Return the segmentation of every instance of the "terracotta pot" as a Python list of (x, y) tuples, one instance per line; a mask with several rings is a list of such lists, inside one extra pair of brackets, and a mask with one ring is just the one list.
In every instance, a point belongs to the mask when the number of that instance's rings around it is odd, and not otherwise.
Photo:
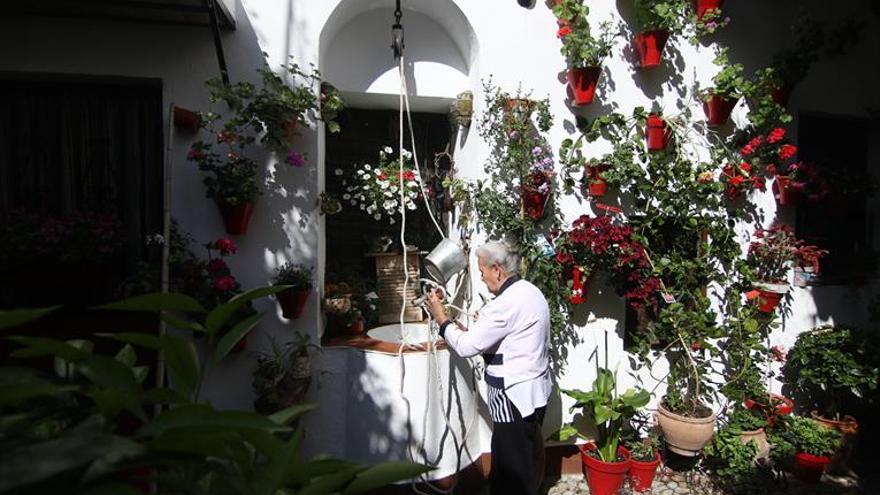
[(666, 149), (671, 138), (671, 131), (665, 121), (659, 116), (655, 114), (650, 114), (647, 119), (646, 128), (646, 138), (648, 151), (661, 151)]
[(241, 235), (246, 233), (253, 210), (254, 204), (250, 202), (242, 203), (234, 205), (221, 201), (216, 201), (222, 215), (226, 231), (229, 235)]
[(795, 455), (794, 475), (800, 480), (805, 483), (815, 484), (819, 482), (827, 464), (830, 462), (830, 458), (825, 456), (817, 456), (802, 452)]
[(830, 429), (834, 429), (846, 435), (855, 435), (858, 431), (858, 423), (856, 419), (849, 415), (844, 415), (842, 419), (840, 420), (829, 419), (822, 416), (816, 411), (811, 411), (811, 417), (822, 426)]
[(707, 118), (708, 125), (713, 126), (718, 126), (726, 124), (731, 114), (738, 101), (738, 98), (729, 98), (716, 94), (712, 94), (709, 98), (703, 102), (703, 108)]
[(630, 452), (622, 446), (618, 447), (618, 455), (624, 457), (624, 461), (618, 462), (605, 462), (598, 459), (588, 453), (597, 449), (595, 442), (579, 446), (584, 472), (591, 495), (615, 495), (622, 486), (630, 466)]
[(661, 461), (660, 453), (655, 453), (655, 460), (651, 461), (641, 461), (630, 458), (630, 468), (629, 473), (631, 480), (633, 490), (639, 492), (648, 490), (652, 485), (658, 467)]
[(790, 187), (790, 178), (787, 176), (776, 175), (773, 187), (774, 195), (777, 201), (778, 205), (783, 206), (793, 205), (797, 203), (798, 196), (796, 191)]
[(769, 313), (773, 312), (780, 302), (782, 298), (788, 291), (790, 287), (788, 284), (779, 284), (763, 283), (757, 285), (758, 296), (756, 299), (756, 303), (758, 306), (758, 310), (765, 313)]
[(180, 107), (174, 106), (173, 111), (173, 119), (175, 127), (182, 130), (192, 133), (198, 132), (201, 124), (201, 120), (200, 116), (197, 112)]
[(662, 51), (669, 37), (669, 32), (665, 30), (653, 30), (637, 34), (633, 41), (634, 47), (639, 57), (640, 66), (643, 68), (652, 68), (656, 67), (661, 63)]
[(589, 195), (593, 197), (599, 197), (604, 196), (607, 192), (608, 187), (607, 182), (603, 179), (599, 178), (595, 178), (590, 181), (588, 188)]
[(276, 294), (276, 298), (281, 307), (284, 318), (291, 319), (296, 319), (302, 315), (306, 302), (311, 292), (311, 289), (303, 290), (295, 290), (291, 288), (282, 291)]
[(716, 10), (720, 10), (723, 4), (723, 0), (695, 0), (695, 8), (697, 19), (701, 20), (708, 10), (712, 9)]
[(761, 428), (757, 430), (752, 430), (742, 431), (740, 435), (740, 440), (743, 445), (754, 442), (756, 449), (756, 453), (753, 461), (757, 463), (759, 459), (769, 459), (770, 447), (764, 428)]
[(775, 426), (776, 416), (788, 415), (792, 413), (794, 405), (792, 400), (779, 394), (771, 393), (766, 398), (757, 400), (751, 399), (747, 399), (742, 403), (746, 409), (761, 411), (767, 419), (767, 425), (771, 427)]
[(700, 418), (690, 418), (670, 412), (666, 409), (662, 400), (658, 407), (656, 418), (659, 426), (667, 443), (669, 450), (680, 455), (690, 457), (696, 456), (711, 439), (714, 433), (714, 428), (717, 416), (713, 413), (706, 417)]
[(571, 90), (573, 102), (575, 106), (581, 106), (591, 104), (593, 101), (598, 81), (601, 74), (601, 67), (579, 67), (577, 68), (569, 68), (567, 74), (568, 86)]

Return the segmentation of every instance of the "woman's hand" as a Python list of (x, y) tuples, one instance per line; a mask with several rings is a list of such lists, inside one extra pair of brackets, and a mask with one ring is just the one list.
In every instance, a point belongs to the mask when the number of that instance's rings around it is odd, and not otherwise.
[(427, 297), (427, 305), (428, 309), (438, 324), (441, 324), (447, 320), (444, 304), (445, 295), (443, 289), (437, 288), (430, 292)]

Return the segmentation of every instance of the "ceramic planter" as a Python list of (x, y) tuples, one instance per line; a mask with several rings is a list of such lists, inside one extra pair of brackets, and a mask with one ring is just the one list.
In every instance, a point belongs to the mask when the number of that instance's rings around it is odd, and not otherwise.
[(588, 453), (597, 449), (595, 443), (590, 443), (579, 447), (585, 475), (589, 489), (591, 495), (615, 495), (623, 484), (630, 466), (630, 455), (628, 450), (623, 447), (618, 447), (618, 456), (622, 456), (624, 460), (620, 462), (605, 462), (598, 459)]
[(253, 210), (254, 204), (250, 202), (241, 203), (233, 205), (222, 201), (217, 201), (225, 226), (226, 232), (231, 235), (241, 235), (246, 233)]
[(776, 175), (773, 187), (775, 197), (778, 205), (783, 206), (796, 205), (798, 197), (797, 191), (792, 188), (790, 184), (792, 180), (787, 176)]
[(175, 127), (182, 130), (192, 133), (198, 132), (201, 124), (201, 119), (199, 113), (180, 107), (174, 106), (173, 111), (173, 119)]
[(770, 447), (764, 428), (761, 428), (757, 430), (752, 430), (742, 431), (740, 435), (740, 440), (743, 445), (754, 442), (756, 450), (756, 454), (753, 460), (756, 464), (761, 459), (769, 459)]
[(639, 492), (645, 491), (651, 488), (658, 467), (661, 461), (660, 453), (655, 453), (655, 459), (652, 461), (641, 461), (630, 458), (630, 468), (629, 473), (633, 490)]
[(844, 415), (842, 419), (839, 420), (829, 419), (819, 415), (817, 411), (811, 411), (811, 418), (823, 426), (830, 429), (834, 429), (844, 434), (855, 435), (858, 431), (858, 423), (856, 419), (849, 415)]
[(639, 57), (639, 63), (642, 68), (652, 68), (656, 67), (660, 64), (662, 56), (662, 51), (669, 37), (669, 32), (665, 30), (653, 30), (640, 33), (635, 36), (633, 43), (635, 50)]
[(601, 67), (578, 67), (576, 68), (569, 68), (567, 75), (568, 85), (572, 94), (572, 99), (574, 106), (581, 106), (591, 104), (593, 101), (598, 81), (601, 74)]
[(645, 134), (648, 151), (661, 151), (666, 149), (671, 138), (671, 130), (663, 119), (659, 116), (655, 114), (650, 114), (647, 119)]
[(607, 182), (603, 179), (599, 178), (595, 178), (590, 181), (588, 188), (589, 195), (593, 197), (600, 197), (604, 196), (607, 192), (608, 187)]
[(723, 0), (695, 0), (695, 8), (697, 19), (700, 20), (703, 18), (707, 11), (712, 10), (720, 10), (723, 4)]
[(827, 465), (830, 461), (830, 458), (825, 456), (817, 456), (802, 452), (795, 455), (795, 460), (794, 473), (797, 478), (803, 482), (813, 484), (818, 483)]
[(781, 301), (781, 300), (791, 287), (787, 284), (771, 283), (759, 283), (756, 288), (758, 295), (756, 299), (756, 303), (759, 311), (766, 313), (772, 313)]
[(662, 400), (656, 414), (657, 421), (670, 450), (677, 454), (688, 457), (693, 457), (699, 454), (702, 448), (713, 438), (716, 416), (713, 412), (708, 417), (696, 418), (686, 417), (672, 412), (666, 409)]
[(738, 98), (729, 98), (715, 94), (711, 94), (703, 103), (704, 112), (707, 118), (708, 125), (713, 126), (719, 126), (727, 123), (732, 112), (738, 101)]
[(311, 289), (303, 290), (295, 290), (291, 288), (282, 291), (276, 294), (276, 298), (282, 309), (282, 314), (284, 318), (291, 319), (299, 318), (302, 314), (307, 300), (311, 292)]

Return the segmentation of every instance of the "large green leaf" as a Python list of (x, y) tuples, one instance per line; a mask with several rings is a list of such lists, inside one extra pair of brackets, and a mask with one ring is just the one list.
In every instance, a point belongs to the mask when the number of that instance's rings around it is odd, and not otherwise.
[(217, 364), (225, 358), (238, 342), (250, 332), (264, 315), (257, 313), (238, 323), (228, 332), (221, 338), (217, 344), (212, 357), (212, 363)]
[(432, 470), (430, 467), (418, 464), (407, 462), (387, 462), (370, 467), (359, 473), (353, 482), (347, 486), (343, 493), (347, 495), (359, 493), (385, 486), (391, 483), (412, 478)]
[[(352, 466), (339, 470), (335, 472), (311, 479), (310, 483), (304, 486), (298, 491), (298, 495), (326, 495), (339, 493), (341, 489), (346, 488), (352, 484), (356, 479), (356, 474), (364, 468), (360, 466)], [(348, 493), (346, 490), (341, 493)]]
[(205, 333), (206, 329), (198, 322), (191, 321), (166, 312), (163, 312), (160, 317), (165, 322), (173, 327), (183, 330), (187, 330), (194, 333)]
[(172, 311), (178, 311), (198, 313), (205, 313), (206, 311), (197, 300), (191, 297), (183, 294), (173, 293), (165, 293), (158, 292), (137, 296), (120, 301), (96, 307), (95, 309), (129, 311), (156, 312), (165, 310)]
[(59, 308), (60, 306), (49, 307), (36, 309), (24, 309), (0, 310), (0, 330), (17, 327), (30, 321), (40, 318), (53, 311)]
[(82, 362), (78, 366), (79, 372), (93, 382), (105, 388), (117, 390), (139, 396), (141, 389), (132, 369), (121, 362), (113, 358), (105, 356), (95, 355)]
[(0, 406), (13, 406), (36, 397), (57, 395), (77, 390), (80, 388), (75, 385), (66, 385), (62, 386), (47, 384), (41, 385), (27, 384), (17, 385), (13, 384), (11, 385), (0, 385)]
[(281, 425), (288, 425), (293, 421), (308, 411), (318, 408), (316, 404), (307, 403), (309, 404), (301, 404), (288, 407), (268, 416), (269, 419)]
[(107, 483), (102, 483), (98, 485), (90, 487), (80, 492), (83, 495), (143, 495), (141, 491), (133, 487), (133, 486), (117, 482), (109, 482)]
[(256, 288), (238, 295), (232, 298), (227, 302), (214, 308), (207, 316), (205, 321), (205, 325), (209, 333), (214, 334), (225, 325), (227, 321), (238, 309), (249, 301), (260, 297), (264, 297), (284, 290), (288, 286), (271, 286), (269, 287)]
[(142, 427), (138, 432), (137, 436), (153, 436), (162, 434), (168, 431), (183, 429), (191, 430), (214, 430), (219, 431), (242, 428), (247, 429), (255, 429), (273, 432), (288, 431), (290, 430), (256, 413), (241, 411), (218, 411), (209, 406), (201, 404), (188, 404), (164, 412)]
[(167, 335), (160, 337), (160, 343), (162, 354), (169, 372), (173, 385), (189, 397), (195, 393), (201, 379), (201, 373), (199, 367), (199, 358), (195, 346), (192, 341), (174, 336)]
[(8, 338), (27, 347), (14, 351), (10, 355), (14, 357), (28, 357), (57, 356), (71, 362), (77, 362), (88, 358), (92, 354), (74, 346), (56, 339), (40, 337), (34, 337), (17, 336)]

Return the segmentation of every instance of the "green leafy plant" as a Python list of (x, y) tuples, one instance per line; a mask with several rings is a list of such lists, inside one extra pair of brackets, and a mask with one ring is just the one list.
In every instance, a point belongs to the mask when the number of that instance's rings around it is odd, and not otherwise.
[(658, 438), (652, 434), (638, 441), (634, 441), (627, 444), (632, 459), (643, 462), (655, 461), (657, 455), (659, 444)]
[[(597, 37), (593, 36), (585, 13), (568, 26), (564, 26), (557, 32), (562, 42), (561, 53), (565, 58), (569, 67), (574, 68), (601, 66), (603, 60), (610, 55), (614, 45), (614, 35), (610, 21), (600, 24)], [(584, 6), (586, 12), (588, 8)]]
[(378, 221), (385, 220), (391, 224), (395, 224), (404, 209), (412, 211), (418, 208), (426, 191), (421, 187), (419, 177), (420, 171), (412, 159), (412, 153), (404, 149), (398, 158), (394, 158), (394, 149), (386, 145), (378, 154), (378, 162), (373, 165), (366, 163), (355, 169), (354, 175), (343, 181), (346, 192), (342, 199), (357, 207)]
[[(615, 376), (609, 369), (599, 368), (597, 376), (593, 383), (592, 390), (588, 392), (577, 390), (562, 390), (567, 395), (577, 401), (570, 409), (571, 411), (580, 410), (596, 424), (598, 431), (596, 443), (599, 458), (605, 462), (616, 462), (622, 426), (634, 416), (638, 410), (646, 405), (650, 399), (650, 395), (647, 391), (629, 389), (621, 395), (617, 393)], [(567, 425), (560, 433), (560, 437), (564, 440), (578, 433), (577, 428), (572, 425)]]
[(311, 372), (309, 350), (321, 351), (320, 347), (309, 342), (310, 335), (302, 333), (296, 333), (292, 341), (279, 345), (275, 340), (270, 338), (271, 344), (271, 352), (263, 352), (258, 355), (257, 366), (253, 374), (253, 388), (257, 397), (254, 403), (255, 409), (259, 413), (270, 414), (291, 406), (301, 404), (309, 388), (311, 381)]
[(682, 0), (634, 0), (637, 23), (641, 31), (655, 30), (662, 29), (671, 32), (680, 32), (688, 21), (689, 17), (689, 2)]
[(783, 369), (783, 381), (828, 417), (833, 418), (842, 413), (845, 404), (850, 400), (870, 401), (877, 390), (880, 376), (880, 345), (868, 333), (843, 326), (820, 326), (810, 331), (801, 333), (789, 351)]
[(212, 112), (202, 113), (201, 125), (217, 143), (200, 140), (193, 143), (187, 155), (187, 159), (197, 164), (200, 170), (212, 174), (202, 179), (206, 189), (206, 197), (222, 203), (234, 205), (254, 202), (262, 193), (257, 183), (257, 164), (255, 160), (245, 155), (256, 138), (246, 133), (246, 129), (233, 119), (222, 125), (222, 130), (216, 131), (220, 115)]
[(308, 290), (312, 288), (313, 284), (313, 267), (307, 267), (301, 264), (296, 264), (287, 262), (276, 270), (276, 273), (273, 279), (273, 285), (286, 285), (297, 291)]
[(713, 83), (713, 87), (703, 92), (703, 99), (706, 99), (713, 94), (722, 96), (729, 99), (737, 99), (743, 95), (747, 82), (743, 74), (743, 68), (742, 64), (736, 63), (731, 63), (728, 56), (728, 50), (725, 46), (718, 49), (716, 56), (713, 60), (713, 64), (721, 68), (712, 79)]
[(338, 115), (344, 108), (344, 101), (338, 89), (327, 81), (321, 83), (320, 88), (320, 106), (321, 118), (325, 123), (329, 132), (334, 133), (338, 132), (342, 129), (335, 120)]
[(707, 465), (723, 486), (732, 487), (743, 484), (755, 478), (757, 472), (754, 465), (754, 459), (758, 449), (753, 442), (743, 444), (740, 439), (740, 429), (731, 427), (727, 427), (720, 430), (715, 434), (712, 441), (705, 447), (703, 451), (707, 458)]
[(787, 422), (783, 434), (797, 452), (807, 453), (813, 455), (830, 457), (834, 455), (840, 447), (842, 442), (842, 434), (835, 429), (825, 427), (811, 419), (793, 415)]

